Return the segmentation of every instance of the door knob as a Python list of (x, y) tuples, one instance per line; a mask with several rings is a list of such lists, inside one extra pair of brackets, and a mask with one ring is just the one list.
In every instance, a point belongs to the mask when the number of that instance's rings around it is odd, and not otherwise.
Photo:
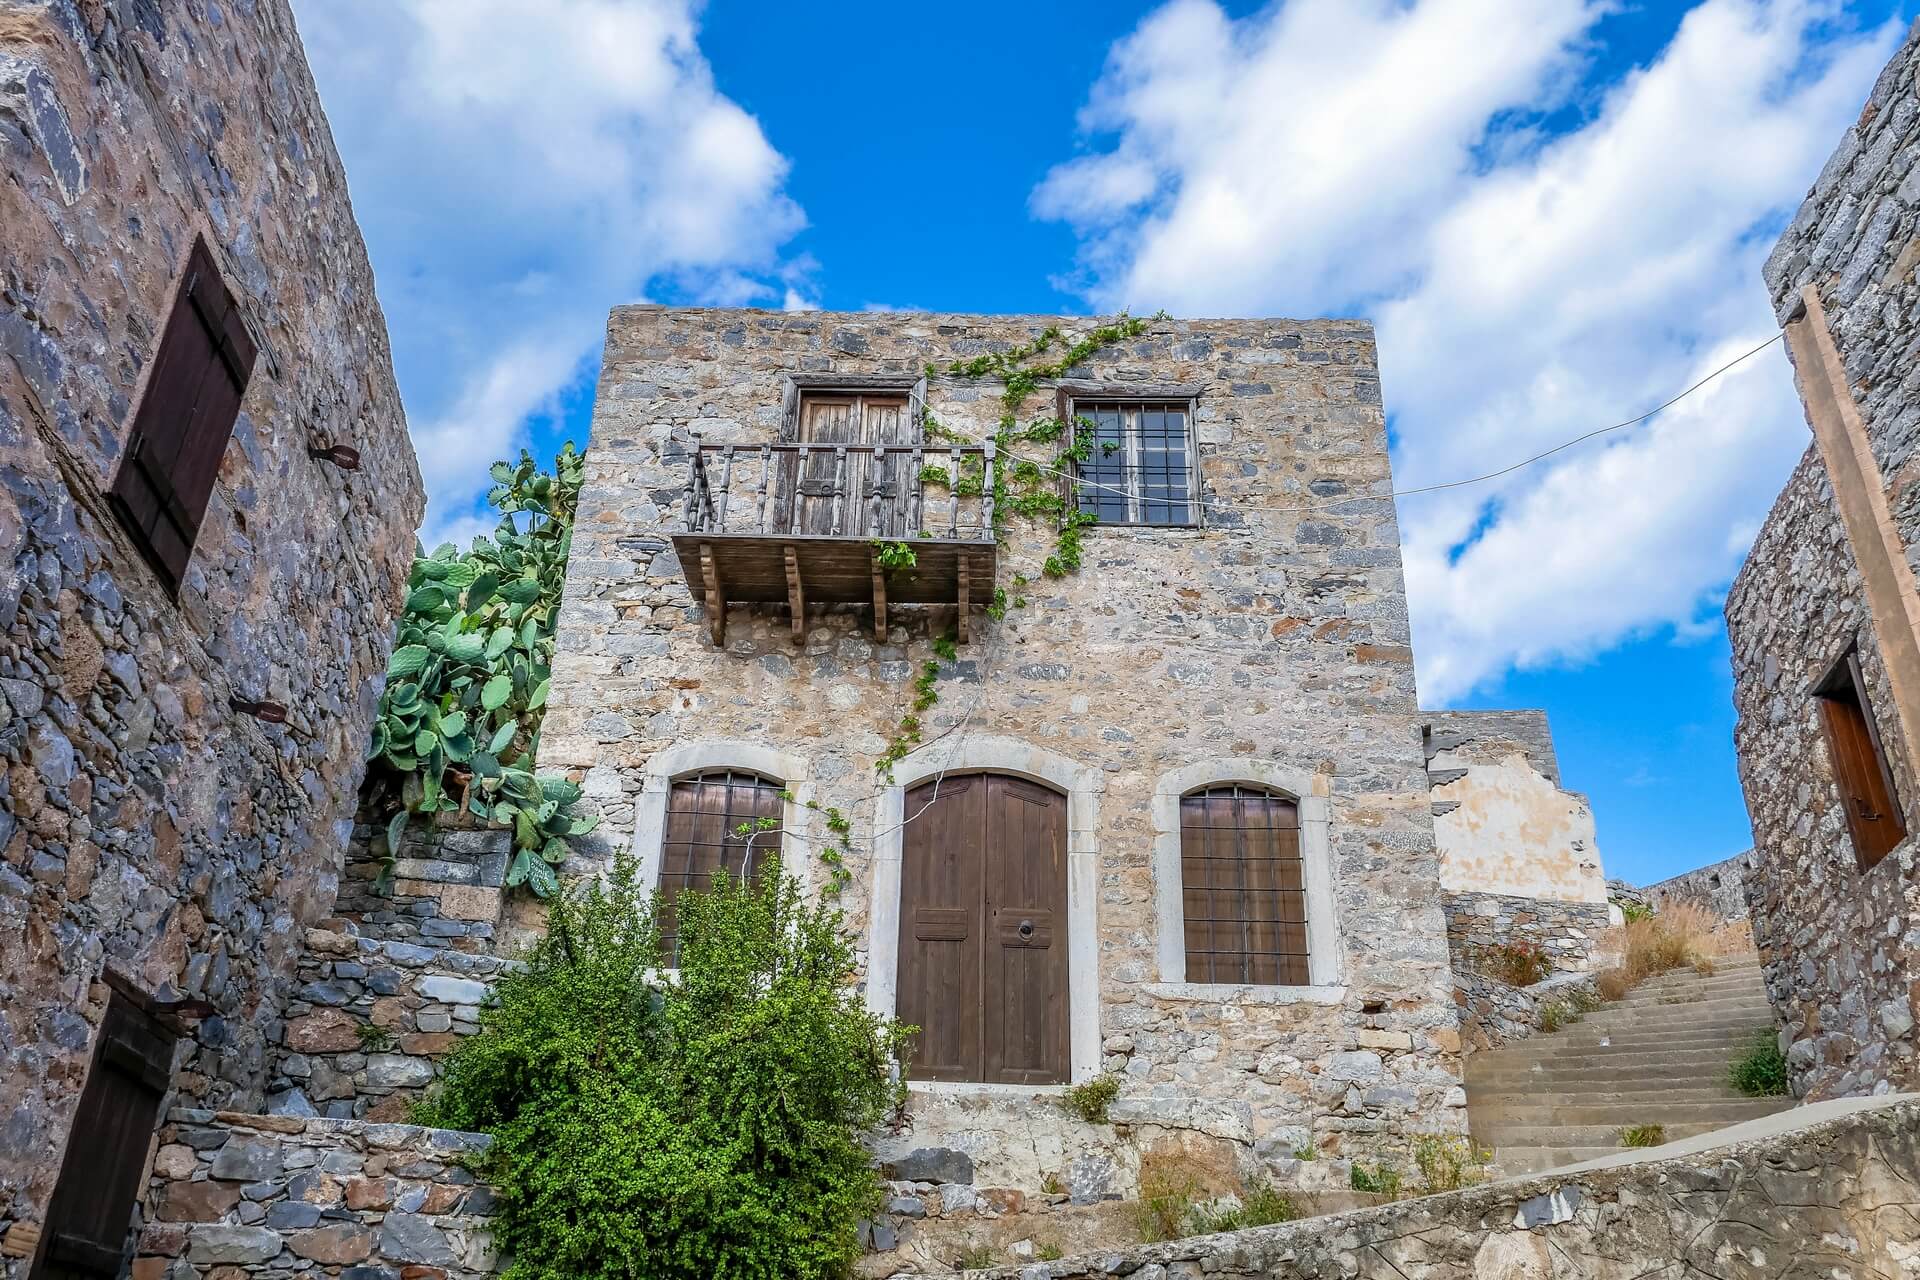
[(1034, 926), (1031, 920), (1022, 920), (1018, 927), (1018, 933), (1022, 939), (1030, 939), (1034, 933)]

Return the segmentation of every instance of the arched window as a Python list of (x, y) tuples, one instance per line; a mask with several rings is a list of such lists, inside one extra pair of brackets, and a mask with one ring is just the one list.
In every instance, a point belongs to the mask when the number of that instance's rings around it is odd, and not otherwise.
[(658, 882), (663, 900), (659, 922), (663, 955), (677, 961), (676, 899), (688, 888), (706, 889), (719, 872), (749, 878), (779, 861), (782, 839), (783, 783), (752, 772), (728, 768), (710, 768), (672, 781), (661, 844)]
[(1180, 882), (1184, 918), (1185, 980), (1199, 983), (1304, 986), (1311, 982), (1307, 895), (1298, 803), (1286, 795), (1247, 783), (1223, 783), (1188, 792), (1180, 800)]

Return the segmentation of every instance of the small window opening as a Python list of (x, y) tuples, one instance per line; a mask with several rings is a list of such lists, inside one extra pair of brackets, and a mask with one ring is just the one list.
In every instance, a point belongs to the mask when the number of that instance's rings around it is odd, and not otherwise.
[(1086, 455), (1074, 466), (1078, 510), (1103, 524), (1177, 526), (1197, 524), (1190, 404), (1185, 402), (1074, 401), (1071, 406), (1073, 444), (1086, 444)]

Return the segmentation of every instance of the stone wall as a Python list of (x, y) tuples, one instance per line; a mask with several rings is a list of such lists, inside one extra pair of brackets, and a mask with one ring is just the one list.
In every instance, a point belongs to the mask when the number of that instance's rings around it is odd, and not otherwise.
[(1526, 943), (1539, 947), (1551, 961), (1554, 972), (1586, 972), (1609, 963), (1605, 935), (1611, 924), (1607, 903), (1568, 902), (1494, 894), (1447, 893), (1443, 895), (1456, 972), (1483, 970), (1485, 950), (1498, 944)]
[[(303, 932), (330, 908), (423, 498), (371, 274), (336, 153), (285, 0), (215, 5), (8, 0), (0, 15), (0, 601), (0, 1209), (0, 1231), (37, 1220), (56, 1175), (106, 990), (95, 978), (111, 964), (148, 992), (206, 998), (215, 1008), (178, 1083), (182, 1097), (212, 1106), (259, 1106), (266, 1086), (266, 1050), (292, 983)], [(120, 462), (141, 382), (195, 233), (204, 235), (261, 349), (178, 602), (168, 597), (109, 512), (102, 494)], [(362, 467), (350, 475), (307, 456), (310, 445), (337, 441), (359, 448)], [(230, 698), (284, 702), (289, 720), (276, 726), (230, 712)]]
[[(1069, 848), (1096, 929), (1069, 938), (1096, 974), (1098, 997), (1073, 1006), (1093, 1034), (1075, 1073), (1119, 1072), (1127, 1100), (1153, 1107), (1166, 1122), (1225, 1110), (1251, 1138), (1301, 1133), (1351, 1151), (1399, 1144), (1408, 1130), (1462, 1127), (1458, 1045), (1393, 505), (1364, 501), (1301, 515), (1213, 510), (1202, 529), (1088, 529), (1083, 572), (1057, 581), (1039, 574), (1053, 531), (1011, 522), (1001, 571), (1034, 579), (1001, 623), (975, 615), (975, 640), (941, 668), (925, 737), (1055, 761), (1087, 780), (1076, 801), (1094, 815)], [(873, 766), (912, 697), (911, 683), (953, 610), (893, 609), (885, 642), (873, 642), (866, 608), (815, 610), (797, 647), (783, 607), (733, 608), (725, 651), (714, 650), (669, 543), (693, 442), (770, 442), (780, 426), (784, 373), (920, 375), (928, 365), (1022, 344), (1055, 319), (914, 314), (803, 314), (620, 307), (611, 318), (541, 748), (543, 769), (573, 771), (602, 815), (601, 854), (631, 836), (650, 761), (665, 748), (724, 739), (785, 755), (814, 800), (851, 816), (851, 883), (841, 900), (853, 933), (866, 940), (875, 920), (874, 822), (886, 795)], [(1328, 807), (1339, 981), (1280, 995), (1159, 981), (1152, 800), (1159, 779), (1185, 766), (1231, 759), (1285, 772)], [(1156, 321), (1143, 336), (1096, 354), (1074, 376), (1087, 384), (1199, 387), (1196, 423), (1206, 496), (1220, 501), (1323, 504), (1344, 494), (1386, 495), (1391, 485), (1371, 330), (1359, 321)], [(998, 386), (935, 375), (926, 398), (941, 423), (976, 438), (994, 430)], [(811, 858), (829, 839), (816, 814), (789, 806), (789, 865), (817, 886), (825, 880)], [(1052, 414), (1051, 389), (1029, 405), (1031, 415)]]
[(343, 1280), (468, 1280), (500, 1269), (488, 1227), (495, 1197), (464, 1165), (488, 1146), (486, 1136), (400, 1124), (244, 1115), (177, 1108), (161, 1131), (148, 1198), (149, 1220), (139, 1234), (130, 1280), (237, 1280), (251, 1276), (339, 1277)]
[(1460, 1007), (1461, 1029), (1465, 1051), (1469, 1054), (1530, 1037), (1541, 1029), (1543, 1011), (1554, 1005), (1570, 1006), (1570, 1001), (1581, 994), (1598, 998), (1594, 972), (1558, 972), (1535, 984), (1521, 987), (1469, 969), (1456, 968), (1456, 998)]
[[(1738, 718), (1735, 740), (1755, 841), (1747, 895), (1770, 994), (1785, 1026), (1796, 1093), (1817, 1098), (1909, 1085), (1916, 1080), (1915, 1000), (1920, 988), (1914, 938), (1920, 927), (1920, 852), (1911, 838), (1865, 874), (1858, 870), (1810, 689), (1854, 643), (1910, 832), (1920, 828), (1914, 746), (1905, 741), (1856, 563), (1819, 449), (1811, 446), (1780, 494), (1726, 600)], [(1857, 124), (1843, 139), (1767, 263), (1764, 276), (1782, 323), (1795, 312), (1803, 285), (1816, 283), (1909, 563), (1920, 554), (1920, 471), (1914, 451), (1920, 440), (1920, 284), (1914, 272), (1920, 255), (1920, 24), (1881, 77)]]
[(979, 1274), (989, 1280), (1076, 1280), (1123, 1275), (1142, 1280), (1205, 1276), (1213, 1280), (1357, 1280), (1487, 1280), (1576, 1275), (1594, 1280), (1627, 1280), (1656, 1273), (1695, 1276), (1773, 1274), (1783, 1266), (1806, 1275), (1887, 1276), (1911, 1274), (1920, 1239), (1920, 1100), (1909, 1097), (1803, 1108), (1698, 1138), (1566, 1170), (1329, 1217), (1156, 1245), (1109, 1249), (1069, 1259), (996, 1268)]
[(502, 886), (511, 851), (510, 831), (443, 825), (414, 822), (404, 833), (400, 853), (389, 868), (374, 853), (374, 826), (357, 826), (334, 919), (307, 931), (298, 976), (270, 1062), (270, 1113), (394, 1121), (405, 1119), (410, 1105), (439, 1074), (439, 1062), (463, 1036), (473, 1033), (495, 977), (509, 964), (522, 929), (512, 923), (540, 910), (524, 891), (510, 897)]
[(1733, 923), (1748, 920), (1749, 914), (1745, 877), (1753, 855), (1749, 851), (1667, 879), (1647, 887), (1646, 892), (1656, 910), (1663, 910), (1678, 904), (1689, 904), (1704, 910), (1723, 923)]

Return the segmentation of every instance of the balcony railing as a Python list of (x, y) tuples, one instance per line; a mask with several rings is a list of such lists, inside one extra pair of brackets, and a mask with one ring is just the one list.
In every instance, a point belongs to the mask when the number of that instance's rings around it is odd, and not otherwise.
[[(704, 603), (713, 642), (722, 645), (728, 603), (786, 602), (796, 643), (803, 639), (806, 602), (872, 602), (876, 637), (885, 638), (887, 604), (956, 604), (959, 637), (964, 642), (976, 587), (983, 598), (991, 592), (998, 554), (993, 530), (995, 446), (808, 444), (700, 445), (691, 453), (683, 503), (684, 530), (673, 537), (689, 586)], [(887, 569), (880, 562), (880, 546), (897, 540), (913, 549), (914, 565)]]
[(790, 535), (898, 539), (930, 536), (964, 540), (992, 540), (995, 446), (814, 444), (701, 445), (691, 455), (684, 505), (688, 532), (773, 536)]

